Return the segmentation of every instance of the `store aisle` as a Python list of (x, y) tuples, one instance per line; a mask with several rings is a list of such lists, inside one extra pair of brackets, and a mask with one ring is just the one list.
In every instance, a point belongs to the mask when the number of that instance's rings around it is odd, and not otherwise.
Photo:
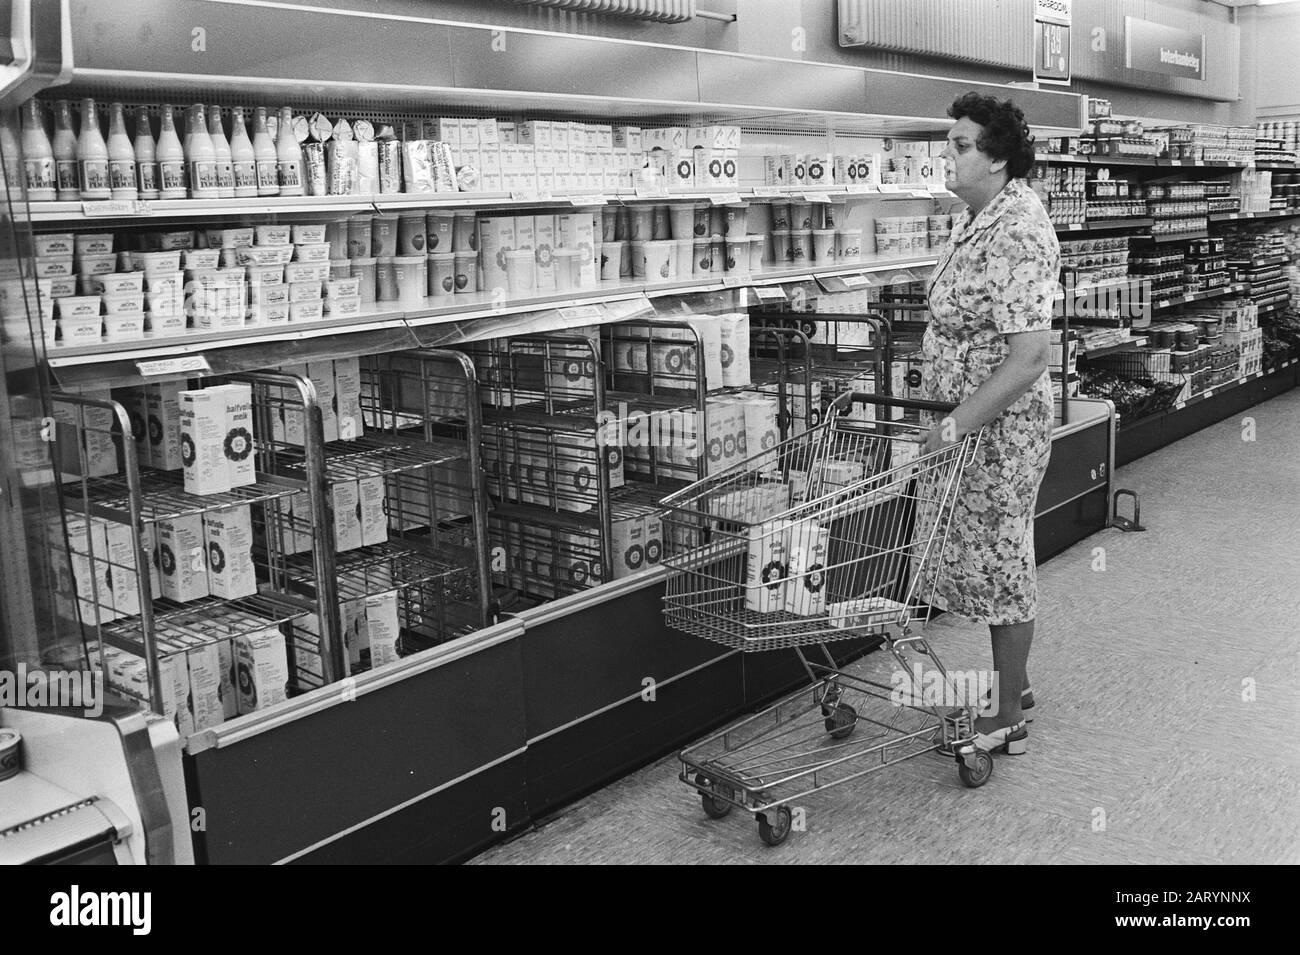
[[(575, 804), (540, 827), (473, 860), (484, 863), (980, 863), (1300, 863), (1300, 656), (1300, 390), (1294, 390), (1120, 469), (1117, 486), (1140, 490), (1146, 534), (1102, 531), (1040, 567), (1041, 617), (1029, 668), (1038, 702), (1027, 756), (997, 758), (993, 779), (979, 791), (963, 787), (951, 761), (929, 754), (803, 801), (808, 828), (774, 850), (761, 845), (753, 819), (738, 812), (717, 823), (704, 817), (695, 794), (677, 781), (677, 761), (666, 758)], [(946, 618), (933, 624), (932, 635), (944, 662), (959, 670), (991, 666), (986, 629)], [(886, 682), (893, 662), (877, 652), (858, 664)]]

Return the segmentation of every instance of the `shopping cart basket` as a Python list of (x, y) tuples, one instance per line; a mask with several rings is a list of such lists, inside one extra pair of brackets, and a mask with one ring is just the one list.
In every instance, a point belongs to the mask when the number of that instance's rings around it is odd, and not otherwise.
[[(823, 424), (664, 498), (665, 563), (669, 570), (663, 613), (670, 627), (746, 652), (794, 648), (812, 685), (680, 752), (681, 779), (700, 793), (706, 814), (719, 819), (737, 807), (755, 812), (763, 842), (777, 846), (792, 829), (792, 801), (932, 750), (957, 759), (959, 776), (968, 787), (982, 786), (992, 775), (991, 755), (974, 745), (975, 700), (945, 670), (922, 634), (963, 472), (975, 459), (981, 433), (922, 456), (918, 451), (928, 425), (847, 415), (852, 403), (948, 413), (953, 405), (854, 393), (841, 394), (829, 408)], [(905, 674), (920, 673), (908, 652), (926, 658), (947, 692), (927, 673), (928, 697), (912, 682), (887, 686), (841, 670), (827, 646), (830, 641), (878, 635)]]

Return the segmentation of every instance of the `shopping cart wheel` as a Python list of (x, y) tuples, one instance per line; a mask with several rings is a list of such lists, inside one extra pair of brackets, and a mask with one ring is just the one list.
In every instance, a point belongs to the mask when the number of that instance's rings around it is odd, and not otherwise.
[(780, 806), (775, 810), (776, 822), (775, 826), (769, 824), (766, 814), (756, 813), (760, 836), (763, 842), (769, 846), (777, 846), (783, 843), (789, 836), (792, 826), (792, 815), (790, 809), (785, 806)]
[(991, 777), (993, 770), (993, 762), (992, 757), (986, 750), (976, 749), (975, 754), (975, 765), (973, 769), (966, 763), (962, 757), (958, 756), (958, 773), (962, 781), (967, 787), (976, 788), (984, 785)]
[(856, 711), (851, 705), (843, 703), (837, 703), (834, 708), (828, 712), (824, 723), (825, 727), (831, 738), (837, 740), (844, 739), (851, 735), (856, 724), (857, 715)]
[[(729, 814), (733, 808), (732, 804), (707, 792), (701, 792), (701, 799), (703, 810), (710, 819), (721, 819)], [(719, 793), (732, 794), (730, 788), (714, 782), (701, 774), (697, 774), (695, 778), (696, 785), (704, 789), (711, 789)]]

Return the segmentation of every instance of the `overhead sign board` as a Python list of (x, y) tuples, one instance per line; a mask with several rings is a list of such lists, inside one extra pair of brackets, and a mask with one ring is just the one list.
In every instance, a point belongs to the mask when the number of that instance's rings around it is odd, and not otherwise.
[(1071, 79), (1071, 50), (1072, 0), (1035, 0), (1034, 24), (1034, 82), (1068, 86)]
[(1131, 69), (1199, 80), (1205, 79), (1205, 35), (1133, 17), (1125, 17), (1125, 66)]

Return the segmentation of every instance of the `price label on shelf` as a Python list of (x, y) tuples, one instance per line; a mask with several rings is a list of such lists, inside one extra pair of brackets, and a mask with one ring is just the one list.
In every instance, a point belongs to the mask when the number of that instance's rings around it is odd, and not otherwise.
[(664, 199), (669, 198), (669, 192), (664, 184), (649, 186), (635, 186), (635, 193), (638, 198), (660, 198)]
[(149, 361), (137, 361), (136, 366), (142, 377), (154, 377), (190, 373), (199, 373), (210, 374), (212, 370), (205, 356), (201, 355), (189, 355)]
[(756, 198), (781, 198), (785, 195), (781, 189), (772, 187), (757, 187), (753, 189), (753, 196)]
[(512, 202), (535, 202), (540, 200), (540, 194), (535, 190), (524, 190), (520, 191), (510, 191), (510, 197)]
[(847, 275), (841, 277), (843, 284), (849, 288), (859, 288), (869, 286), (872, 284), (870, 279), (865, 275)]
[(574, 325), (581, 325), (601, 322), (604, 318), (604, 313), (601, 305), (585, 305), (560, 308), (558, 310), (565, 322)]
[(86, 201), (81, 203), (83, 216), (90, 218), (132, 216), (145, 216), (153, 214), (148, 202), (137, 200), (105, 200), (103, 201)]
[(569, 198), (570, 204), (576, 207), (595, 206), (602, 206), (608, 204), (608, 199), (604, 196), (593, 196), (585, 197), (573, 196)]
[(641, 314), (653, 308), (646, 296), (640, 296), (634, 299), (605, 303), (604, 307), (607, 317), (621, 321)]
[(780, 302), (789, 301), (784, 289), (779, 286), (755, 286), (753, 290), (760, 302)]
[(1203, 397), (1207, 399), (1213, 397), (1214, 393), (1214, 389), (1208, 389), (1203, 393)]
[(821, 192), (810, 192), (803, 195), (804, 201), (811, 203), (830, 203), (831, 201), (829, 194)]
[(737, 204), (742, 201), (739, 193), (734, 192), (711, 196), (711, 201), (713, 205), (721, 205)]

